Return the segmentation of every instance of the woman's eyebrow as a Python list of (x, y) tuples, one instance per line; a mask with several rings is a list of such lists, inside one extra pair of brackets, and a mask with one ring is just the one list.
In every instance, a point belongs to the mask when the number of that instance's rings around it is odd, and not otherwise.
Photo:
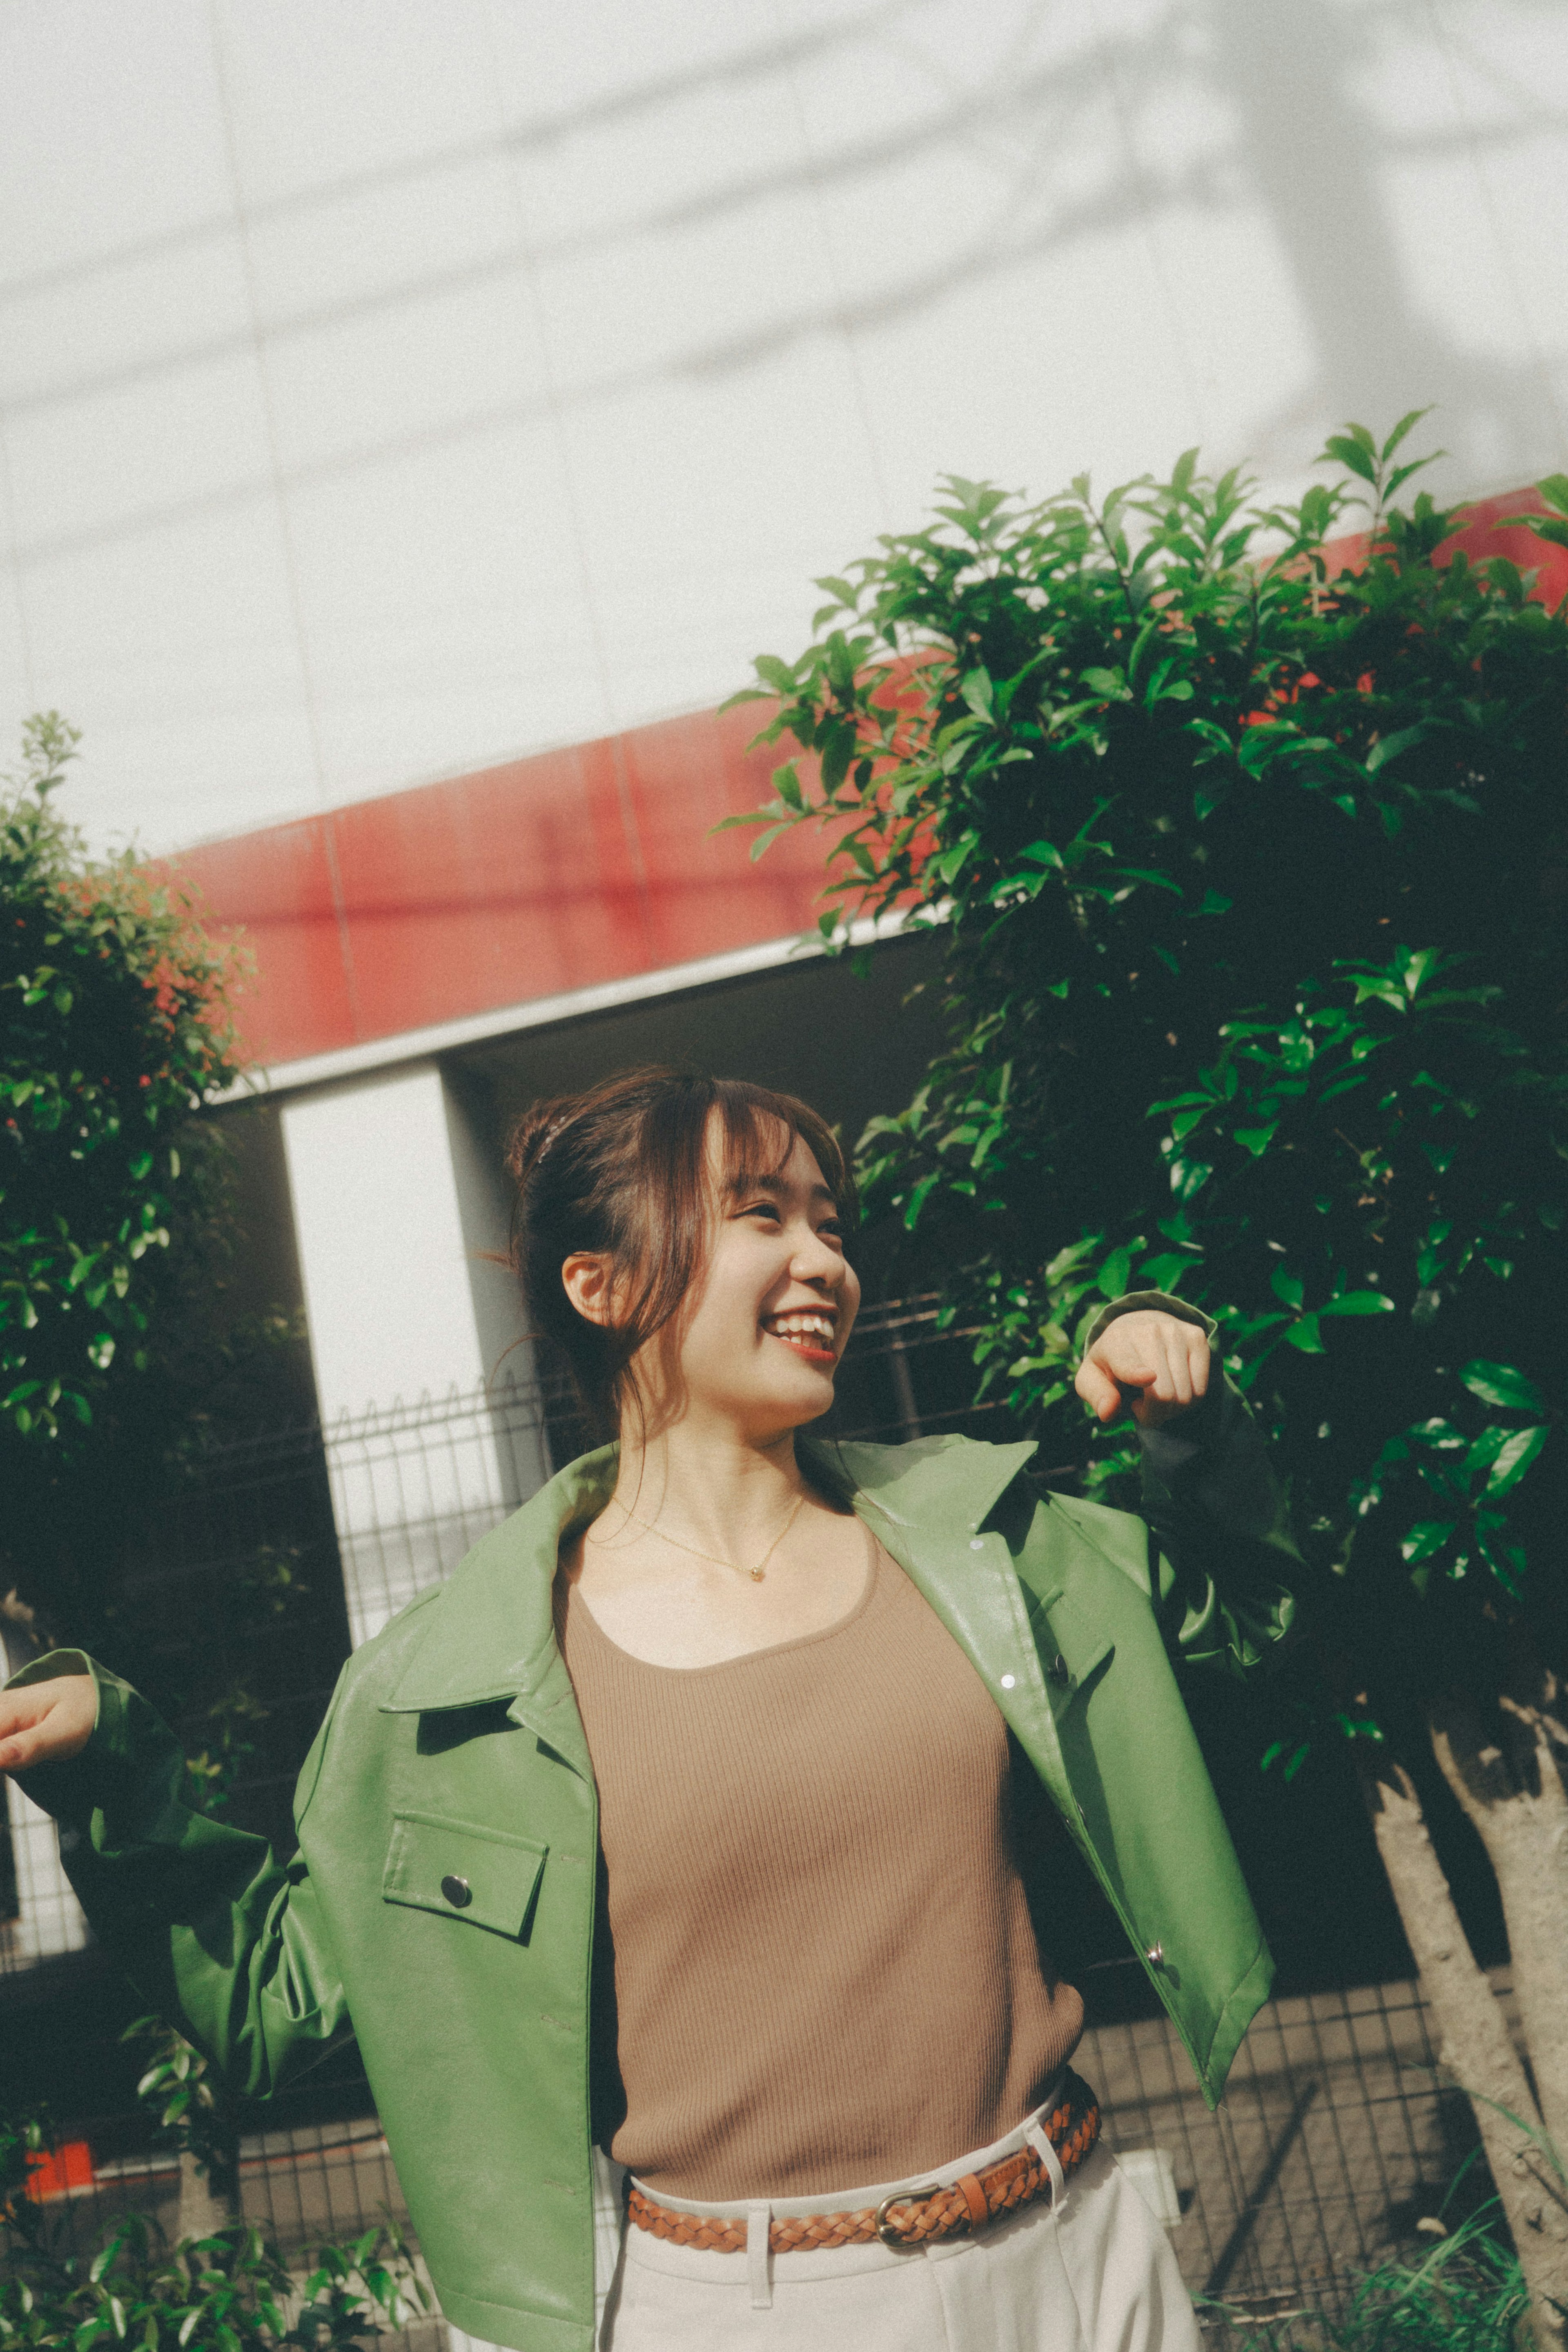
[[(767, 1192), (780, 1198), (787, 1197), (793, 1189), (785, 1178), (778, 1173), (754, 1174), (742, 1170), (728, 1177), (727, 1189), (732, 1196), (746, 1192)], [(820, 1181), (809, 1187), (807, 1197), (812, 1202), (834, 1203), (835, 1198), (831, 1187)]]

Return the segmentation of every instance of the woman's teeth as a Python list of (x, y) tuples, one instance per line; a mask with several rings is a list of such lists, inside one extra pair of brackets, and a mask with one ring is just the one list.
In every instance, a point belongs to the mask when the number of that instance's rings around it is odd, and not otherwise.
[(824, 1314), (800, 1313), (768, 1318), (764, 1327), (771, 1335), (780, 1338), (801, 1352), (811, 1354), (831, 1354), (833, 1346), (834, 1326), (832, 1318)]

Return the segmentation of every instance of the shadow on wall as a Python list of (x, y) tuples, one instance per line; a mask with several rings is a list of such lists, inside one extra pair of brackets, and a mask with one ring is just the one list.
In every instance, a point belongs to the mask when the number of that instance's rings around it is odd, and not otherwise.
[[(923, 157), (952, 152), (978, 194), (944, 212), (948, 242), (878, 253), (872, 268), (842, 232), (818, 295), (733, 334), (711, 331), (711, 310), (659, 362), (572, 378), (569, 368), (528, 397), (284, 468), (284, 489), (619, 397), (638, 385), (749, 370), (805, 339), (918, 324), (951, 293), (1017, 279), (1019, 270), (1132, 229), (1145, 239), (1197, 412), (1255, 331), (1245, 276), (1236, 284), (1228, 353), (1197, 348), (1182, 244), (1193, 224), (1261, 221), (1258, 262), (1283, 266), (1314, 364), (1289, 397), (1243, 427), (1251, 457), (1274, 478), (1301, 472), (1304, 441), (1350, 413), (1384, 427), (1414, 399), (1437, 404), (1460, 488), (1480, 488), (1539, 473), (1543, 436), (1564, 436), (1549, 362), (1529, 317), (1530, 292), (1500, 232), (1487, 168), (1568, 121), (1547, 98), (1515, 87), (1451, 12), (1421, 19), (1419, 47), (1403, 0), (1299, 0), (1287, 10), (1248, 0), (1176, 0), (1120, 23), (1114, 12), (1014, 0), (1006, 29), (958, 71), (923, 30), (916, 0), (883, 0), (835, 21), (740, 48), (727, 58), (635, 81), (577, 107), (248, 208), (252, 229), (401, 182), (430, 183), (487, 155), (547, 163), (550, 149), (612, 125), (646, 126), (716, 83), (777, 105), (782, 133), (747, 172), (674, 202), (623, 212), (601, 228), (523, 236), (456, 268), (409, 272), (353, 300), (283, 311), (255, 331), (226, 328), (171, 352), (47, 383), (7, 404), (7, 415), (106, 394), (173, 365), (212, 364), (371, 316), (492, 282), (498, 301), (517, 300), (519, 275), (601, 251), (732, 224), (790, 194), (848, 199), (873, 215)], [(1490, 242), (1484, 266), (1456, 249), (1458, 281), (1485, 286), (1495, 308), (1473, 348), (1422, 302), (1398, 236), (1394, 182), (1447, 168), (1467, 176), (1454, 232)], [(26, 563), (255, 500), (279, 486), (262, 477), (17, 546)], [(17, 294), (68, 291), (73, 281), (208, 240), (230, 224), (211, 218), (13, 283)], [(822, 74), (865, 85), (852, 131), (812, 142), (809, 82)], [(878, 104), (879, 69), (925, 89), (925, 108)], [(1082, 453), (1044, 448), (1033, 488), (1044, 492)], [(1058, 327), (1062, 369), (1081, 364), (1068, 312)], [(1498, 359), (1497, 306), (1511, 315), (1516, 356)], [(1517, 0), (1516, 18), (1555, 18), (1554, 0)], [(1093, 146), (1094, 117), (1108, 110), (1115, 141)], [(792, 114), (806, 126), (805, 144), (782, 131)], [(1469, 100), (1496, 120), (1467, 121)]]

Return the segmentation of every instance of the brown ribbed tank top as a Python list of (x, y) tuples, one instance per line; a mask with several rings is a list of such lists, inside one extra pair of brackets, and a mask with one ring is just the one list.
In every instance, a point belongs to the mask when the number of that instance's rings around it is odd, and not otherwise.
[(1009, 1748), (1005, 1723), (982, 1680), (917, 1590), (870, 1535), (868, 1583), (852, 1613), (825, 1631), (702, 1669), (668, 1669), (636, 1659), (609, 1640), (574, 1589), (558, 1586), (558, 1633), (580, 1706), (598, 1787), (625, 2111), (611, 2151), (654, 2190), (710, 2201), (810, 2194), (911, 2175), (993, 2141), (1022, 2120), (1081, 2038), (1082, 2000), (1043, 1969), (1009, 1839)]

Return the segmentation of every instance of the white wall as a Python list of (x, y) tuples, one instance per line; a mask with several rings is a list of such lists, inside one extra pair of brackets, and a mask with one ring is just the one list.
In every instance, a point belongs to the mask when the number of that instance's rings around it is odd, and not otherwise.
[(1272, 488), (1297, 482), (1327, 428), (1437, 401), (1442, 492), (1510, 488), (1568, 461), (1568, 54), (1561, 0), (9, 0), (0, 16), (0, 755), (27, 709), (57, 704), (88, 731), (74, 806), (101, 840), (137, 829), (151, 848), (241, 829), (720, 697), (743, 678), (750, 654), (803, 642), (820, 574), (920, 517), (942, 468), (1048, 490), (1086, 466), (1103, 482), (1167, 462), (1196, 440), (1225, 464), (1250, 453)]
[(351, 1636), (358, 1644), (407, 1601), (450, 1572), (473, 1542), (549, 1476), (548, 1448), (531, 1405), (517, 1396), (532, 1380), (528, 1350), (510, 1348), (522, 1328), (512, 1276), (484, 1254), (504, 1248), (507, 1219), (499, 1171), (471, 1124), (465, 1101), (433, 1063), (290, 1098), (280, 1115)]

